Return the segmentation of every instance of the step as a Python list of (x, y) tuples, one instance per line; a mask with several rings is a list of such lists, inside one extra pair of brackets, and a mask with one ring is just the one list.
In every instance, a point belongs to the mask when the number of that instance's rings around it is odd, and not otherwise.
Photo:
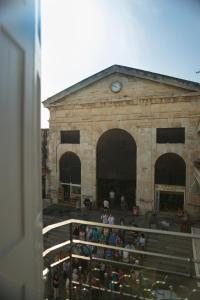
[(149, 258), (144, 260), (144, 265), (147, 266), (172, 271), (187, 273), (189, 272), (191, 267), (189, 263), (177, 261), (175, 260), (168, 260), (153, 258)]

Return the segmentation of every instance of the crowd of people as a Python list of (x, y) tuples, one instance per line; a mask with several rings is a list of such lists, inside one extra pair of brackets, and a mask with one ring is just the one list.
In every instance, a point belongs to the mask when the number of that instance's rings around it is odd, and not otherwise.
[[(122, 251), (109, 248), (102, 247), (102, 244), (107, 245), (119, 247), (131, 250), (139, 249), (140, 250), (144, 250), (146, 241), (143, 233), (139, 233), (135, 231), (130, 232), (128, 236), (127, 233), (124, 229), (113, 229), (105, 227), (100, 227), (81, 225), (76, 225), (73, 231), (74, 238), (81, 240), (94, 242), (99, 244), (99, 246), (95, 246), (91, 245), (88, 246), (79, 244), (76, 250), (79, 254), (88, 256), (91, 255), (101, 258), (118, 260), (122, 260), (124, 262), (131, 263), (139, 260), (142, 257), (124, 250)], [(103, 224), (114, 225), (115, 223), (115, 217), (110, 213), (104, 211), (101, 216), (100, 219)], [(124, 220), (122, 217), (120, 220), (120, 225), (124, 225)], [(135, 227), (137, 226), (135, 223)]]
[[(73, 289), (73, 293), (80, 293), (80, 287), (88, 286), (104, 288), (113, 291), (130, 292), (128, 293), (138, 292), (141, 287), (146, 286), (143, 273), (140, 269), (136, 267), (129, 272), (121, 267), (115, 267), (110, 263), (95, 263), (91, 268), (88, 261), (81, 260), (74, 258), (72, 264), (72, 286), (76, 288)], [(53, 279), (54, 299), (58, 299), (59, 291), (64, 280), (64, 285), (65, 295), (69, 297), (70, 279), (70, 274), (71, 270), (70, 265), (70, 260), (64, 262), (61, 269), (56, 269), (53, 274), (52, 281)], [(93, 298), (98, 300), (98, 297)], [(95, 293), (95, 291), (92, 292)]]
[[(81, 224), (83, 225), (74, 225), (73, 230), (73, 238), (83, 241), (93, 242), (100, 245), (77, 244), (73, 249), (73, 253), (76, 254), (86, 256), (90, 256), (133, 264), (136, 265), (140, 264), (143, 257), (133, 252), (135, 249), (144, 250), (145, 246), (145, 237), (143, 233), (139, 233), (137, 230), (129, 232), (127, 236), (127, 231), (123, 229), (115, 229), (107, 227), (90, 226)], [(95, 268), (93, 272), (88, 272), (88, 261), (73, 258), (72, 269), (70, 266), (70, 262), (66, 260), (63, 264), (63, 278), (65, 282), (66, 293), (69, 292), (70, 273), (71, 271), (73, 281), (87, 284), (91, 284), (95, 286), (99, 286), (114, 290), (118, 289), (120, 285), (128, 280), (135, 278), (135, 285), (137, 280), (137, 285), (139, 279), (137, 271), (132, 272), (128, 278), (122, 276), (126, 273), (120, 268), (113, 268), (111, 264), (107, 264), (101, 263)], [(105, 208), (100, 217), (100, 221), (104, 224), (115, 225), (116, 221), (112, 213)], [(52, 283), (54, 290), (54, 300), (58, 297), (59, 284), (61, 279), (60, 272), (56, 270), (53, 274)], [(103, 247), (103, 245), (115, 246), (125, 249), (115, 249)], [(125, 221), (123, 217), (120, 220), (120, 225), (125, 225)], [(133, 250), (132, 253), (126, 250)], [(136, 228), (138, 225), (134, 224)]]

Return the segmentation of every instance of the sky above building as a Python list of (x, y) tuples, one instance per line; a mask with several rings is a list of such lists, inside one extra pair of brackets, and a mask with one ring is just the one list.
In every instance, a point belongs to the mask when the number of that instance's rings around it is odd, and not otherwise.
[[(41, 17), (42, 53), (41, 58), (42, 64), (41, 83), (42, 101), (68, 87), (114, 64), (122, 65), (154, 72), (185, 79), (200, 82), (200, 74), (195, 73), (200, 70), (200, 0), (41, 0)], [(48, 110), (44, 109), (42, 104), (41, 123), (42, 128), (48, 128)]]

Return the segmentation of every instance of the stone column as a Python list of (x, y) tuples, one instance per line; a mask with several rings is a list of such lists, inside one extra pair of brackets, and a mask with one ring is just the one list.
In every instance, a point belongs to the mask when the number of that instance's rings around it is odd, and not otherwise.
[(95, 152), (96, 147), (93, 142), (92, 136), (92, 132), (91, 128), (87, 127), (89, 128), (84, 128), (84, 129), (81, 136), (82, 140), (81, 145), (81, 175), (82, 205), (85, 198), (87, 197), (93, 202), (93, 206), (95, 206), (96, 198), (96, 150)]
[(140, 128), (138, 129), (138, 133), (137, 156), (137, 173), (136, 202), (140, 209), (140, 212), (143, 213), (146, 211), (150, 210), (153, 208), (154, 200), (153, 182), (154, 182), (153, 174), (152, 167), (153, 169), (152, 162), (152, 129), (150, 128)]
[(57, 203), (58, 201), (58, 157), (59, 137), (57, 132), (55, 128), (53, 127), (51, 128), (50, 126), (49, 137), (49, 156), (48, 165), (50, 172), (50, 177), (49, 175), (50, 181), (50, 191), (49, 191), (51, 199), (53, 203)]

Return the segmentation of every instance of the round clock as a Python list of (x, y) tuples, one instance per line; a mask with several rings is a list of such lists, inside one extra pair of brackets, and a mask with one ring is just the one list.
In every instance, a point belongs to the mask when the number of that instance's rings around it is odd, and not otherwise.
[(112, 92), (116, 92), (115, 93), (120, 91), (122, 87), (122, 84), (119, 82), (114, 82), (111, 84), (111, 88)]

